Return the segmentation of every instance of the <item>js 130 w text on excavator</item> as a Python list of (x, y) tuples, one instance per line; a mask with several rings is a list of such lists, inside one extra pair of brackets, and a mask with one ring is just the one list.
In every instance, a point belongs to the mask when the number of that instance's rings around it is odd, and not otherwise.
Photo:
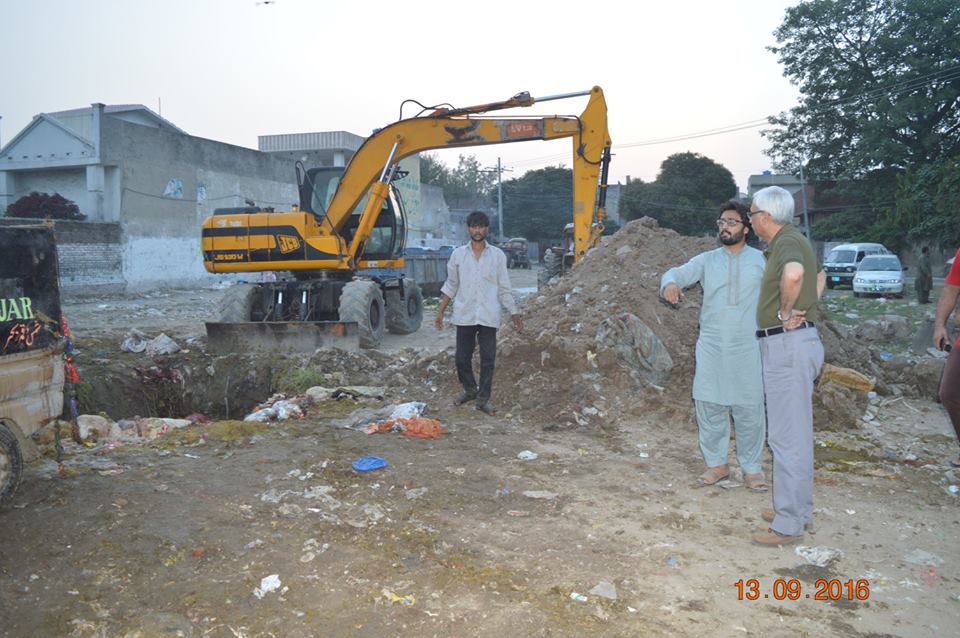
[[(611, 140), (607, 128), (607, 109), (602, 89), (595, 87), (589, 91), (535, 98), (524, 92), (505, 101), (462, 108), (432, 107), (382, 128), (365, 141), (345, 168), (298, 168), (299, 206), (285, 213), (254, 208), (218, 210), (202, 224), (202, 246), (205, 268), (213, 273), (283, 272), (276, 282), (236, 285), (226, 292), (218, 321), (206, 324), (210, 344), (216, 349), (242, 351), (259, 347), (311, 350), (317, 347), (349, 345), (351, 340), (363, 347), (377, 347), (385, 329), (400, 335), (418, 330), (422, 317), (422, 295), (416, 282), (402, 276), (364, 276), (364, 272), (397, 272), (405, 266), (402, 255), (406, 237), (406, 215), (399, 194), (391, 187), (400, 160), (421, 151), (571, 137), (573, 150), (574, 251), (578, 261), (602, 234)], [(590, 97), (581, 115), (495, 117), (483, 114), (577, 96)]]

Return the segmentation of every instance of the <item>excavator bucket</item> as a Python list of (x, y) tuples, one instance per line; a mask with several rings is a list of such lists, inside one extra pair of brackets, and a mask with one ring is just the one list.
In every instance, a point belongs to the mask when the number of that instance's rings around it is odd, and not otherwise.
[(254, 351), (283, 353), (296, 352), (313, 352), (319, 349), (339, 348), (345, 350), (358, 350), (360, 346), (357, 326), (356, 322), (320, 321), (322, 322), (252, 322), (230, 323), (206, 322), (206, 328), (209, 348), (218, 353), (245, 353)]

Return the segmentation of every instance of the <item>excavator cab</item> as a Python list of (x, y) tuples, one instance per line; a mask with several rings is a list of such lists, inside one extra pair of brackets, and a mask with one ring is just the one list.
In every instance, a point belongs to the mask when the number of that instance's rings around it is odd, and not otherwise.
[[(407, 220), (405, 208), (399, 192), (391, 187), (389, 197), (385, 198), (381, 211), (375, 223), (362, 255), (358, 255), (358, 260), (393, 260), (401, 257), (405, 246)], [(303, 211), (313, 213), (321, 225), (345, 171), (345, 167), (322, 167), (306, 170), (300, 181), (300, 207)], [(339, 233), (349, 245), (352, 241), (368, 198), (369, 194), (359, 202)]]

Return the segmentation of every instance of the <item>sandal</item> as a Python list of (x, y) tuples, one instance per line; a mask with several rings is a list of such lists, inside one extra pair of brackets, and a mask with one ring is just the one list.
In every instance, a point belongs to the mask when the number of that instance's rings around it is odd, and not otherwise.
[(697, 478), (697, 486), (700, 487), (713, 486), (720, 482), (729, 479), (729, 471), (718, 469), (725, 466), (719, 466), (709, 469)]
[(749, 490), (755, 492), (767, 492), (768, 488), (763, 475), (760, 473), (744, 473), (744, 486)]

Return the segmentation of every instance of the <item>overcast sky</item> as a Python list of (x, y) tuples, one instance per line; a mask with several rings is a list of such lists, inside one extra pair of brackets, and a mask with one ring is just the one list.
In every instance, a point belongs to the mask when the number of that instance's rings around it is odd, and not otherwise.
[[(541, 96), (603, 87), (606, 96), (615, 155), (610, 182), (623, 181), (627, 175), (651, 181), (668, 155), (686, 151), (699, 152), (727, 166), (743, 191), (749, 175), (771, 168), (758, 128), (664, 144), (627, 146), (754, 121), (794, 106), (797, 96), (768, 47), (790, 1), (777, 0), (681, 0), (623, 3), (553, 1), (491, 0), (476, 3), (286, 0), (266, 4), (252, 0), (0, 0), (0, 75), (0, 143), (5, 144), (38, 113), (82, 107), (94, 102), (147, 105), (192, 135), (255, 148), (258, 135), (344, 129), (362, 136), (398, 118), (400, 101), (411, 98), (426, 104), (449, 103), (462, 106), (505, 99), (522, 90)], [(442, 151), (440, 158), (455, 165), (458, 153), (473, 154), (492, 165), (500, 155), (512, 178), (531, 168), (569, 162), (569, 140)], [(580, 114), (585, 97), (531, 107), (523, 113)]]

